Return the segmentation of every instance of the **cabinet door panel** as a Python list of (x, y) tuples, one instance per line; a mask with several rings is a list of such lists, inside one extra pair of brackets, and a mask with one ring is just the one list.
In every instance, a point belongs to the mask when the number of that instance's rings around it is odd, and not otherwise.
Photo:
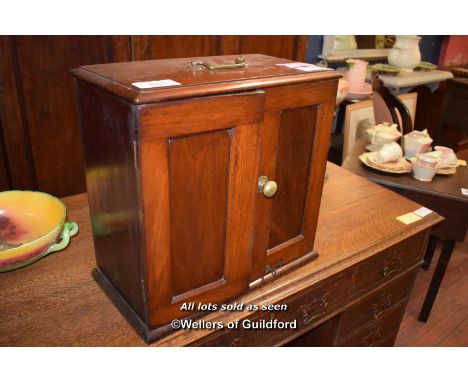
[(172, 287), (174, 295), (179, 295), (223, 278), (224, 248), (224, 242), (226, 222), (226, 203), (228, 182), (229, 160), (229, 152), (233, 129), (183, 137), (177, 137), (169, 140), (171, 234)]
[[(182, 303), (191, 301), (216, 303), (247, 290), (250, 279), (251, 260), (254, 237), (255, 203), (259, 145), (258, 141), (262, 112), (252, 112), (262, 106), (264, 93), (260, 91), (226, 96), (205, 97), (189, 101), (194, 104), (193, 110), (196, 115), (180, 115), (182, 101), (151, 106), (151, 115), (160, 115), (157, 120), (141, 116), (139, 125), (142, 137), (141, 149), (142, 187), (145, 230), (146, 264), (148, 275), (149, 321), (152, 326), (166, 323), (171, 319), (193, 313), (179, 310)], [(253, 102), (243, 102), (246, 114), (233, 120), (228, 108), (244, 98)], [(179, 122), (174, 134), (165, 127), (165, 117), (170, 124), (178, 115)], [(147, 128), (158, 133), (145, 135)], [(158, 108), (163, 108), (164, 113), (158, 113)], [(160, 135), (167, 130), (167, 136)], [(197, 125), (196, 120), (204, 121)]]
[(271, 249), (280, 244), (301, 235), (303, 230), (304, 210), (309, 177), (310, 161), (316, 117), (316, 106), (310, 106), (285, 110), (281, 112), (276, 160), (275, 180), (280, 191), (272, 201), (271, 223), (268, 248)]
[(266, 91), (265, 110), (265, 121), (261, 134), (262, 143), (259, 175), (264, 175), (278, 183), (278, 190), (272, 198), (267, 198), (260, 192), (257, 196), (257, 215), (256, 236), (254, 253), (260, 255), (254, 258), (254, 277), (261, 278), (268, 270), (277, 269), (302, 257), (304, 260), (315, 256), (313, 246), (328, 148), (336, 91), (335, 82), (326, 82), (273, 88)]

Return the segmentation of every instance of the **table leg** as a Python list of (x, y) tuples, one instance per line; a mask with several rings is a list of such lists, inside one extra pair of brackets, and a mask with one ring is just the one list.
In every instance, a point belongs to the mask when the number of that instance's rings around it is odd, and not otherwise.
[(431, 262), (435, 252), (436, 247), (438, 242), (438, 238), (434, 236), (430, 235), (429, 241), (427, 249), (424, 258), (424, 265), (423, 263), (422, 268), (426, 271), (429, 269)]
[(423, 322), (427, 322), (433, 305), (442, 281), (446, 270), (455, 245), (455, 241), (451, 240), (445, 240), (442, 249), (440, 257), (433, 276), (427, 293), (422, 307), (419, 315), (418, 320)]

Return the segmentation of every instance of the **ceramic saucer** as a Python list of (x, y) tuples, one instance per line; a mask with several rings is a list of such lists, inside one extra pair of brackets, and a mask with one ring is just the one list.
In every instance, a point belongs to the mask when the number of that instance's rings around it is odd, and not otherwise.
[(369, 83), (363, 82), (358, 86), (351, 88), (351, 85), (350, 87), (346, 99), (351, 100), (361, 99), (368, 98), (372, 93), (372, 87)]
[(456, 170), (459, 165), (458, 162), (452, 165), (439, 168), (436, 174), (443, 175), (450, 175), (455, 174), (457, 170)]
[(369, 167), (383, 172), (396, 174), (409, 173), (412, 169), (412, 165), (403, 158), (401, 156), (398, 160), (391, 162), (382, 164), (375, 161), (376, 152), (371, 152), (369, 153), (362, 153), (359, 157), (362, 163)]
[(365, 147), (366, 150), (371, 152), (376, 151), (380, 150), (378, 149), (380, 148), (375, 145), (368, 143)]

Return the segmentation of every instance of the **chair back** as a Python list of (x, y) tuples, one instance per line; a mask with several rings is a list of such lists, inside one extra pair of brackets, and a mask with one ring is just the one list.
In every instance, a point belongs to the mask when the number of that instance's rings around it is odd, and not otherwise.
[[(413, 125), (411, 115), (406, 105), (396, 96), (392, 94), (388, 88), (384, 86), (382, 82), (374, 71), (372, 77), (373, 99), (374, 114), (376, 123), (389, 122), (398, 124), (401, 133), (405, 135), (413, 130)], [(399, 115), (401, 118), (401, 122), (399, 117)]]

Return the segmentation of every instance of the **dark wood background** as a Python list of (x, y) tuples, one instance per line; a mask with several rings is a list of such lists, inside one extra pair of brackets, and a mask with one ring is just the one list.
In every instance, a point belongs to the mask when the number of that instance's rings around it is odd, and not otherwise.
[(28, 189), (44, 191), (60, 197), (86, 191), (81, 142), (74, 86), (68, 69), (84, 65), (125, 61), (214, 55), (260, 53), (300, 61), (304, 60), (307, 41), (306, 36), (210, 36), (0, 36), (0, 190), (15, 189)]

